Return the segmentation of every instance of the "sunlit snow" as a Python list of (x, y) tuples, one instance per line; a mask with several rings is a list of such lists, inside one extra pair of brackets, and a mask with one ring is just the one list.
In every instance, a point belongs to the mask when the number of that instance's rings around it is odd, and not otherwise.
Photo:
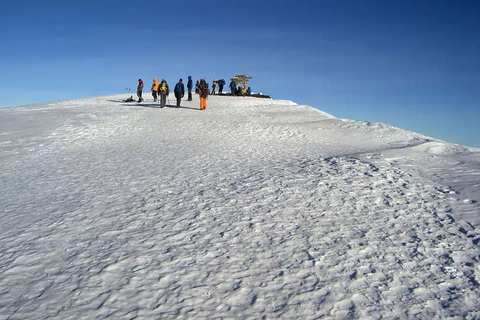
[(211, 96), (206, 111), (199, 111), (198, 96), (191, 102), (183, 101), (180, 109), (169, 107), (161, 109), (149, 98), (141, 104), (123, 102), (125, 94), (0, 109), (0, 319), (271, 319), (397, 319), (480, 318), (480, 207), (480, 149), (463, 147), (379, 123), (339, 119), (311, 107), (281, 100)]

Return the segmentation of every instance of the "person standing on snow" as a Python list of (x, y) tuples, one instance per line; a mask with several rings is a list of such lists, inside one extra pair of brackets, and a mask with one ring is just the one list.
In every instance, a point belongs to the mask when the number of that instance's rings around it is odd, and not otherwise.
[(233, 80), (233, 78), (229, 86), (231, 90), (231, 95), (234, 96), (236, 91), (236, 84)]
[(183, 79), (180, 79), (178, 83), (176, 85), (174, 89), (174, 93), (177, 101), (176, 105), (178, 109), (180, 106), (181, 100), (184, 96), (184, 88)]
[(199, 86), (200, 104), (200, 110), (202, 110), (206, 109), (207, 105), (207, 99), (209, 92), (208, 84), (205, 81), (205, 79), (201, 79), (200, 82)]
[(199, 94), (200, 93), (199, 90), (199, 81), (197, 80), (195, 87), (196, 88), (195, 93), (195, 94)]
[(154, 102), (158, 101), (157, 100), (158, 94), (158, 90), (159, 84), (156, 78), (154, 78), (153, 80), (152, 89), (151, 87), (152, 93), (152, 95), (154, 99)]
[(137, 95), (139, 99), (138, 102), (142, 102), (143, 100), (142, 95), (143, 89), (144, 83), (143, 85), (143, 80), (141, 79), (138, 80), (139, 83), (137, 87)]
[(225, 81), (224, 79), (220, 79), (218, 82), (219, 86), (219, 94), (221, 95), (223, 92), (223, 86), (225, 85)]
[(166, 98), (168, 94), (169, 96), (169, 88), (167, 82), (163, 78), (161, 82), (159, 85), (159, 89), (158, 89), (160, 96), (160, 107), (163, 108), (166, 106)]
[(216, 91), (215, 93), (216, 89), (217, 81), (215, 78), (212, 84), (212, 93), (210, 94), (215, 95)]
[(192, 95), (191, 91), (192, 93), (193, 83), (191, 75), (190, 77), (189, 75), (187, 84), (188, 94), (188, 99), (186, 100), (191, 101), (192, 101)]

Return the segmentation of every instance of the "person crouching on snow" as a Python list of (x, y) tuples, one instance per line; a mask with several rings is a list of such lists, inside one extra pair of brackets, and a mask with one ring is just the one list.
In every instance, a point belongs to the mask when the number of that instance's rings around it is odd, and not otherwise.
[(201, 79), (200, 82), (199, 86), (200, 104), (200, 110), (202, 110), (206, 109), (207, 105), (207, 99), (209, 92), (208, 84), (205, 81), (205, 79)]

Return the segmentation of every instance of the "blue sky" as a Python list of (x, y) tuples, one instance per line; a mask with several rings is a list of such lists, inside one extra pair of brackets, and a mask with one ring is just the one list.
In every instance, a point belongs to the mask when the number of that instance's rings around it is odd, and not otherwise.
[(235, 1), (202, 1), (186, 0), (132, 1), (102, 0), (62, 1), (44, 0), (40, 1), (6, 0), (0, 13), (1, 48), (0, 53), (0, 107), (74, 98), (122, 93), (126, 87), (135, 89), (139, 77), (149, 85), (154, 77), (164, 78), (171, 84), (190, 75), (195, 79), (229, 78), (238, 73), (252, 76), (251, 85), (253, 91), (314, 106), (338, 117), (382, 122), (451, 142), (480, 147), (480, 57), (480, 1), (359, 0)]

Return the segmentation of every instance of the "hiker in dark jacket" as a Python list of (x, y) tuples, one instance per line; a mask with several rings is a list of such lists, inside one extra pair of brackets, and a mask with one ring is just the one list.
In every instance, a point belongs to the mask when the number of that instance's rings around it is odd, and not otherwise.
[(143, 89), (144, 83), (143, 85), (143, 80), (141, 79), (138, 80), (139, 83), (137, 87), (137, 95), (139, 99), (138, 102), (142, 102), (143, 100), (142, 95)]
[(178, 109), (180, 106), (181, 100), (184, 96), (184, 86), (183, 81), (181, 78), (178, 83), (176, 85), (174, 89), (174, 93), (177, 100), (177, 104), (176, 105)]
[(196, 88), (195, 93), (195, 94), (199, 94), (199, 82), (198, 79), (195, 85), (195, 90)]
[(169, 88), (167, 83), (164, 78), (159, 85), (158, 91), (160, 95), (160, 104), (161, 108), (164, 108), (166, 105), (166, 98), (169, 94)]
[(236, 91), (236, 84), (233, 80), (233, 78), (229, 86), (231, 90), (231, 95), (234, 96)]
[(191, 75), (190, 77), (189, 75), (187, 84), (188, 94), (188, 101), (192, 101), (192, 93), (193, 83)]
[(219, 94), (222, 94), (223, 92), (223, 86), (225, 85), (225, 81), (224, 79), (220, 79), (218, 82), (219, 86)]
[(199, 86), (200, 104), (200, 110), (202, 110), (206, 109), (207, 105), (207, 99), (209, 92), (208, 83), (203, 79), (201, 79), (200, 82)]

